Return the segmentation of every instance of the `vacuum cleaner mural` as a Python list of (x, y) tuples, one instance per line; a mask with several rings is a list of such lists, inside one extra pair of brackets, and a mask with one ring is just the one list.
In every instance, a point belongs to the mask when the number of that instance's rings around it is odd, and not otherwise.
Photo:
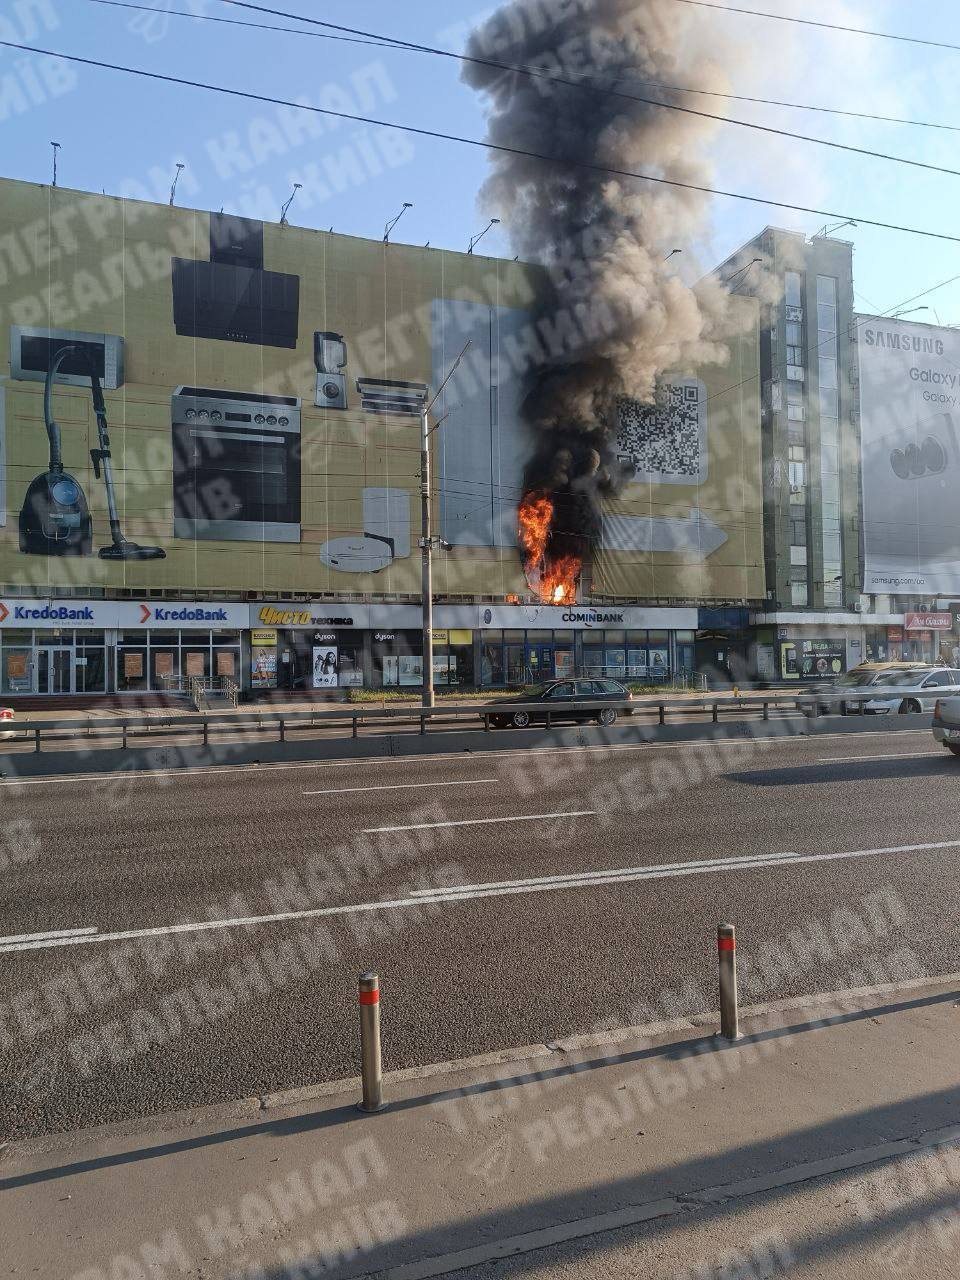
[(102, 381), (105, 373), (116, 386), (122, 364), (119, 352), (122, 340), (105, 335), (21, 329), (14, 326), (11, 343), (17, 355), (12, 375), (32, 379), (42, 373), (44, 378), (43, 415), (49, 446), (48, 469), (30, 481), (19, 515), (19, 547), (24, 554), (52, 556), (86, 556), (93, 553), (93, 526), (87, 499), (79, 480), (64, 468), (60, 427), (53, 417), (52, 388), (56, 379), (89, 386), (97, 425), (98, 447), (89, 451), (95, 477), (105, 484), (111, 542), (98, 548), (99, 559), (116, 561), (165, 559), (165, 552), (160, 546), (145, 546), (128, 540), (123, 534), (118, 510)]

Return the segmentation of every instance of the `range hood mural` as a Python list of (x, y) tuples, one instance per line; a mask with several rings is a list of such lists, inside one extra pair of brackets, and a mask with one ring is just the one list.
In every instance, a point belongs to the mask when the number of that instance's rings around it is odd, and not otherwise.
[(298, 340), (299, 276), (263, 269), (263, 223), (222, 214), (210, 214), (210, 261), (172, 258), (173, 316), (178, 335), (295, 349)]

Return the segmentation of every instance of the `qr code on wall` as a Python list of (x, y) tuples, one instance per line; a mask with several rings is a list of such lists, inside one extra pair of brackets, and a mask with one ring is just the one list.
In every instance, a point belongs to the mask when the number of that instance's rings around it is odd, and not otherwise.
[(702, 381), (691, 379), (658, 385), (653, 405), (630, 399), (620, 400), (618, 459), (633, 471), (635, 481), (698, 485), (705, 481), (707, 472), (706, 427), (706, 390)]

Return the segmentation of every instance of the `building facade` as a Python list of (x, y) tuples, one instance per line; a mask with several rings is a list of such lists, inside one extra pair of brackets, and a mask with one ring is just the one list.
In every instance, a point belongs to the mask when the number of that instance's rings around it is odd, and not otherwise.
[(545, 277), (532, 266), (10, 181), (0, 182), (0, 341), (8, 363), (0, 371), (0, 693), (149, 693), (180, 688), (191, 679), (233, 680), (245, 691), (412, 687), (420, 683), (419, 426), (421, 409), (465, 347), (465, 356), (436, 407), (432, 449), (434, 527), (450, 547), (435, 557), (435, 678), (439, 686), (498, 687), (583, 670), (653, 680), (722, 660), (764, 597), (758, 303), (739, 297), (724, 364), (678, 370), (665, 379), (655, 407), (624, 406), (619, 449), (632, 478), (604, 508), (575, 606), (545, 607), (525, 580), (517, 548), (517, 508), (531, 442), (520, 411), (528, 370), (548, 353), (576, 352), (603, 316), (544, 314)]

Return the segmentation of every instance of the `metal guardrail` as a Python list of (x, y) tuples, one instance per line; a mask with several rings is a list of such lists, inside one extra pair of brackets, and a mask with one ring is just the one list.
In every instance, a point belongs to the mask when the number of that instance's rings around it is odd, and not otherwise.
[[(44, 740), (64, 743), (77, 739), (77, 749), (91, 746), (99, 740), (120, 738), (125, 749), (131, 736), (152, 738), (201, 732), (203, 745), (209, 744), (211, 732), (275, 732), (282, 743), (290, 729), (348, 725), (351, 738), (360, 737), (360, 727), (418, 722), (420, 733), (425, 735), (429, 723), (475, 721), (479, 716), (486, 732), (493, 728), (492, 722), (525, 710), (535, 716), (531, 727), (558, 728), (571, 722), (570, 707), (547, 708), (543, 701), (517, 702), (426, 708), (404, 705), (386, 709), (347, 704), (333, 709), (286, 712), (258, 711), (200, 715), (112, 717), (108, 719), (76, 719), (12, 722), (5, 734), (8, 742), (27, 741), (32, 737), (36, 753), (41, 751)], [(763, 720), (769, 720), (771, 710), (795, 710), (816, 718), (825, 699), (813, 695), (767, 695), (732, 697), (621, 701), (602, 700), (577, 702), (577, 712), (596, 713), (609, 708), (638, 715), (654, 713), (660, 726), (667, 724), (670, 713), (704, 713), (715, 724), (745, 711), (760, 711)], [(875, 692), (842, 699), (845, 706), (861, 705), (876, 696)]]

